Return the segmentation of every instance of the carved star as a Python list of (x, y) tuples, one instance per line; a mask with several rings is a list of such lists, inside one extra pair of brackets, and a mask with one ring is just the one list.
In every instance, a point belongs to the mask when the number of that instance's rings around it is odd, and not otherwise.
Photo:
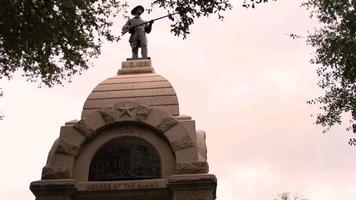
[(134, 118), (134, 116), (132, 112), (135, 108), (136, 107), (125, 105), (125, 107), (117, 107), (116, 109), (120, 111), (121, 113), (119, 117), (120, 118), (126, 115), (129, 117)]

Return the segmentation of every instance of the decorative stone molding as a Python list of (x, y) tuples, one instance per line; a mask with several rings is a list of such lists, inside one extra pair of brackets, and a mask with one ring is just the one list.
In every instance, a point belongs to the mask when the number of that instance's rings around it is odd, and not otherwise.
[[(84, 145), (94, 138), (96, 134), (100, 134), (102, 130), (113, 125), (119, 124), (132, 123), (140, 124), (153, 129), (158, 134), (166, 138), (176, 158), (177, 173), (206, 173), (208, 169), (206, 162), (198, 162), (198, 152), (196, 146), (196, 142), (184, 125), (169, 114), (156, 108), (152, 108), (133, 101), (121, 101), (114, 105), (93, 112), (78, 122), (73, 122), (73, 125), (66, 128), (60, 129), (69, 133), (61, 133), (60, 137), (57, 144), (53, 146), (54, 150), (49, 156), (48, 160), (52, 161), (43, 171), (42, 179), (63, 178), (71, 178), (72, 176), (75, 159), (80, 153)], [(81, 139), (76, 137), (72, 144), (69, 134), (79, 134), (76, 130), (82, 134), (85, 138)], [(60, 155), (72, 156), (72, 159), (69, 159)], [(73, 127), (75, 130), (71, 130), (70, 127)], [(70, 168), (62, 168), (64, 166)]]

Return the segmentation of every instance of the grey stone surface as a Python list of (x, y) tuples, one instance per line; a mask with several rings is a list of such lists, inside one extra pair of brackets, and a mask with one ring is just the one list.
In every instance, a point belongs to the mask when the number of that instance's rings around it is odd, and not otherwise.
[(125, 137), (135, 137), (140, 138), (150, 143), (156, 148), (159, 153), (161, 160), (161, 177), (164, 178), (174, 174), (175, 170), (175, 164), (174, 155), (170, 148), (169, 144), (166, 140), (162, 140), (162, 138), (153, 131), (149, 129), (145, 129), (141, 127), (133, 125), (122, 125), (115, 128), (104, 130), (95, 137), (95, 139), (88, 143), (83, 148), (82, 152), (77, 158), (74, 169), (74, 178), (79, 181), (88, 181), (89, 167), (90, 163), (95, 154), (100, 148), (104, 144), (116, 138)]
[(199, 161), (195, 161), (197, 162), (180, 162), (176, 163), (176, 173), (179, 174), (193, 174), (208, 173), (209, 171), (209, 167), (207, 162)]
[(198, 152), (198, 160), (201, 161), (207, 161), (207, 151), (206, 140), (206, 136), (205, 132), (201, 130), (197, 130), (196, 133), (197, 148)]
[(169, 187), (173, 194), (172, 200), (212, 200), (216, 199), (216, 188), (217, 182), (215, 176), (210, 174), (185, 174), (183, 175), (174, 175), (169, 177), (167, 186)]
[(47, 166), (42, 169), (42, 179), (44, 180), (51, 179), (55, 179), (72, 178), (73, 176), (73, 170), (72, 168), (58, 167), (53, 168), (51, 167), (47, 167)]
[[(48, 155), (47, 162), (42, 172), (42, 180), (31, 183), (30, 189), (35, 195), (37, 200), (95, 200), (99, 199), (114, 200), (130, 200), (134, 199), (147, 200), (210, 200), (215, 199), (216, 183), (216, 176), (208, 174), (209, 168), (207, 161), (207, 151), (204, 131), (196, 131), (195, 122), (189, 115), (179, 115), (178, 99), (172, 86), (166, 79), (159, 75), (152, 73), (151, 60), (131, 60), (123, 62), (119, 75), (105, 80), (94, 89), (85, 102), (81, 120), (72, 120), (61, 127), (60, 135), (53, 145)], [(102, 163), (98, 169), (104, 172), (113, 172), (117, 169), (127, 170), (125, 166), (118, 163), (131, 162), (130, 169), (135, 170), (141, 167), (137, 163), (150, 165), (150, 159), (141, 160), (148, 156), (144, 153), (144, 145), (132, 145), (123, 151), (129, 154), (135, 152), (137, 154), (114, 158), (114, 162), (118, 161), (110, 171), (104, 166), (110, 165), (114, 153), (110, 148), (102, 154), (96, 154), (107, 144), (118, 141), (141, 141), (156, 150), (158, 155), (153, 156), (154, 160), (159, 157), (160, 162), (156, 162), (155, 166), (159, 165), (160, 172), (143, 180), (139, 170), (134, 172), (139, 180), (113, 179), (106, 179), (94, 180), (89, 178), (91, 165), (96, 155), (109, 161), (97, 159)], [(131, 176), (131, 172), (126, 175)], [(132, 138), (127, 140), (123, 138)]]
[[(179, 116), (179, 109), (177, 96), (172, 86), (166, 79), (159, 75), (151, 73), (149, 74), (139, 74), (119, 75), (105, 80), (96, 86), (85, 102), (82, 113), (82, 118), (85, 117), (94, 111), (106, 107), (111, 106), (121, 101), (135, 101), (156, 108), (160, 109), (174, 116)], [(134, 65), (141, 62), (135, 61), (128, 61)], [(152, 64), (143, 60), (142, 62), (148, 65)]]

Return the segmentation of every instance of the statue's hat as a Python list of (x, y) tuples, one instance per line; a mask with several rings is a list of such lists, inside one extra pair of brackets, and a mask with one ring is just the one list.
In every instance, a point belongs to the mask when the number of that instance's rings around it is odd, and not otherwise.
[(140, 5), (136, 6), (136, 7), (132, 9), (131, 14), (134, 15), (140, 10), (141, 10), (141, 15), (144, 11), (144, 7), (141, 5)]

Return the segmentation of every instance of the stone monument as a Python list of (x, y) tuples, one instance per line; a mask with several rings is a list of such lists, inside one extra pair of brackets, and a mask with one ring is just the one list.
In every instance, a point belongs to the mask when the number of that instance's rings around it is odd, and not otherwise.
[(97, 85), (88, 97), (84, 104), (81, 119), (67, 122), (61, 127), (59, 137), (54, 143), (49, 153), (46, 165), (43, 167), (41, 180), (32, 182), (30, 188), (37, 200), (150, 200), (212, 200), (216, 198), (216, 176), (208, 174), (207, 151), (204, 131), (196, 130), (194, 121), (190, 116), (180, 115), (177, 96), (171, 84), (163, 77), (155, 73), (150, 59), (141, 59), (139, 60), (129, 60), (122, 62), (122, 68), (118, 71), (118, 75), (107, 79)]

